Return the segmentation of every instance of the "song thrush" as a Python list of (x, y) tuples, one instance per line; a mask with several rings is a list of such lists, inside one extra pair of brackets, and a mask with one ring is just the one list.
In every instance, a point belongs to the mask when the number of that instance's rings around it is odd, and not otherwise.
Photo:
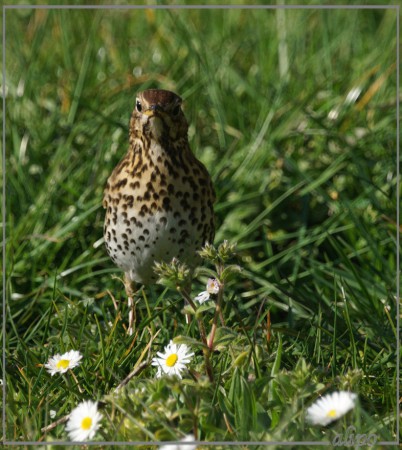
[[(175, 257), (192, 267), (197, 265), (199, 258), (196, 252), (207, 242), (212, 243), (214, 236), (214, 219), (213, 206), (215, 195), (211, 179), (204, 165), (195, 157), (190, 148), (188, 140), (188, 124), (181, 108), (182, 99), (174, 93), (166, 90), (150, 89), (138, 94), (130, 121), (129, 130), (129, 148), (127, 153), (115, 168), (107, 182), (104, 194), (103, 205), (106, 209), (104, 235), (107, 252), (115, 264), (125, 272), (126, 289), (130, 304), (133, 305), (133, 283), (149, 284), (155, 283), (157, 278), (153, 270), (155, 261), (169, 262)], [(133, 317), (130, 316), (129, 329), (132, 333)]]

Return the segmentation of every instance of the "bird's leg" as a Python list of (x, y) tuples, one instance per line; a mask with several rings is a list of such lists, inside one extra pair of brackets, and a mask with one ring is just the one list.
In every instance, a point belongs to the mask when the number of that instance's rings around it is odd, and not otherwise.
[(128, 333), (131, 336), (133, 333), (134, 326), (136, 318), (136, 313), (135, 308), (134, 297), (133, 282), (130, 277), (128, 273), (125, 273), (125, 278), (124, 280), (125, 288), (128, 299), (129, 316)]

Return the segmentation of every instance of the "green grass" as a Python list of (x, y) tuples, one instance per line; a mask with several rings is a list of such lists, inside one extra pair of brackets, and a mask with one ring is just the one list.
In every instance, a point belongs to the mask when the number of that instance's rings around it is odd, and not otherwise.
[[(285, 10), (285, 25), (279, 30), (277, 24), (284, 17), (276, 10), (71, 10), (6, 10), (7, 43), (6, 156), (7, 231), (6, 252), (7, 297), (6, 340), (6, 437), (7, 441), (67, 440), (63, 423), (44, 434), (40, 429), (65, 416), (83, 399), (100, 399), (104, 421), (97, 439), (109, 441), (173, 440), (192, 432), (205, 441), (329, 441), (353, 424), (360, 434), (376, 434), (379, 441), (397, 441), (396, 428), (396, 181), (396, 10)], [(137, 307), (136, 336), (126, 336), (127, 308), (121, 274), (107, 256), (101, 239), (104, 213), (100, 203), (106, 179), (127, 148), (128, 122), (137, 90), (151, 87), (170, 89), (184, 97), (191, 146), (210, 171), (217, 193), (216, 213), (217, 221), (216, 246), (226, 240), (237, 245), (237, 255), (229, 261), (243, 269), (225, 283), (223, 310), (226, 328), (218, 328), (212, 360), (214, 382), (207, 379), (196, 319), (186, 325), (181, 295), (160, 285), (144, 289)], [(155, 379), (155, 368), (148, 366), (116, 395), (113, 390), (134, 368), (160, 350), (177, 335), (190, 342), (196, 355), (183, 379)], [(305, 421), (305, 409), (321, 394), (344, 388), (359, 393), (359, 405), (343, 419), (328, 427), (312, 427)], [(70, 375), (50, 377), (42, 366), (50, 356), (72, 349), (83, 352), (83, 362), (74, 372), (78, 385)], [(193, 283), (193, 296), (205, 289), (206, 270)], [(211, 328), (213, 310), (200, 314), (208, 332)]]

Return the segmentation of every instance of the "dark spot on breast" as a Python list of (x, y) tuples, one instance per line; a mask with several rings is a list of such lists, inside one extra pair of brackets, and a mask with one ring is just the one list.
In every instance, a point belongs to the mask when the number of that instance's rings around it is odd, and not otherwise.
[(114, 188), (118, 189), (124, 187), (127, 183), (127, 178), (125, 178), (117, 182), (114, 186)]
[(132, 195), (126, 195), (122, 197), (127, 201), (127, 205), (131, 208), (133, 206), (134, 202), (134, 196)]
[(136, 182), (132, 182), (129, 184), (130, 188), (135, 189), (140, 188), (140, 182), (138, 181), (134, 181)]

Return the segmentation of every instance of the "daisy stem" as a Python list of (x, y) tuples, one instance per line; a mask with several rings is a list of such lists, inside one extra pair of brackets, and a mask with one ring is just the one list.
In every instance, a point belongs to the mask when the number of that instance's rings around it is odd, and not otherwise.
[[(208, 346), (206, 334), (206, 331), (203, 323), (201, 319), (197, 318), (197, 320), (199, 327), (201, 338), (204, 344)], [(197, 309), (194, 303), (185, 289), (178, 289), (181, 294), (184, 298), (191, 306), (194, 310), (195, 312)]]
[[(210, 361), (210, 348), (208, 344), (206, 332), (202, 319), (197, 317), (196, 321), (197, 320), (200, 333), (201, 339), (203, 343), (206, 347), (203, 348), (203, 352), (204, 356), (206, 369), (208, 377), (211, 382), (214, 380), (213, 373)], [(187, 291), (178, 287), (178, 290), (186, 301), (189, 303), (192, 308), (196, 311), (197, 309), (195, 305)]]
[(210, 352), (209, 348), (204, 348), (203, 351), (205, 361), (206, 369), (207, 374), (209, 379), (212, 384), (214, 380), (213, 373), (211, 365), (209, 355), (210, 357)]
[(178, 291), (183, 297), (190, 305), (195, 312), (196, 312), (197, 308), (195, 304), (186, 290), (181, 288), (179, 285), (177, 288)]
[(220, 315), (219, 316), (222, 326), (225, 326), (224, 319), (221, 308), (223, 296), (224, 288), (224, 280), (222, 279), (222, 275), (224, 270), (224, 266), (222, 263), (218, 262), (216, 265), (216, 269), (218, 277), (219, 287), (216, 312)]
[(208, 346), (212, 353), (213, 349), (214, 338), (216, 331), (217, 327), (218, 315), (223, 326), (224, 325), (224, 321), (222, 313), (221, 307), (223, 296), (224, 284), (220, 283), (219, 287), (218, 296), (216, 304), (216, 307), (211, 330)]
[(80, 393), (83, 393), (84, 391), (80, 386), (80, 385), (75, 375), (71, 369), (70, 368), (70, 373), (76, 383), (77, 386)]

